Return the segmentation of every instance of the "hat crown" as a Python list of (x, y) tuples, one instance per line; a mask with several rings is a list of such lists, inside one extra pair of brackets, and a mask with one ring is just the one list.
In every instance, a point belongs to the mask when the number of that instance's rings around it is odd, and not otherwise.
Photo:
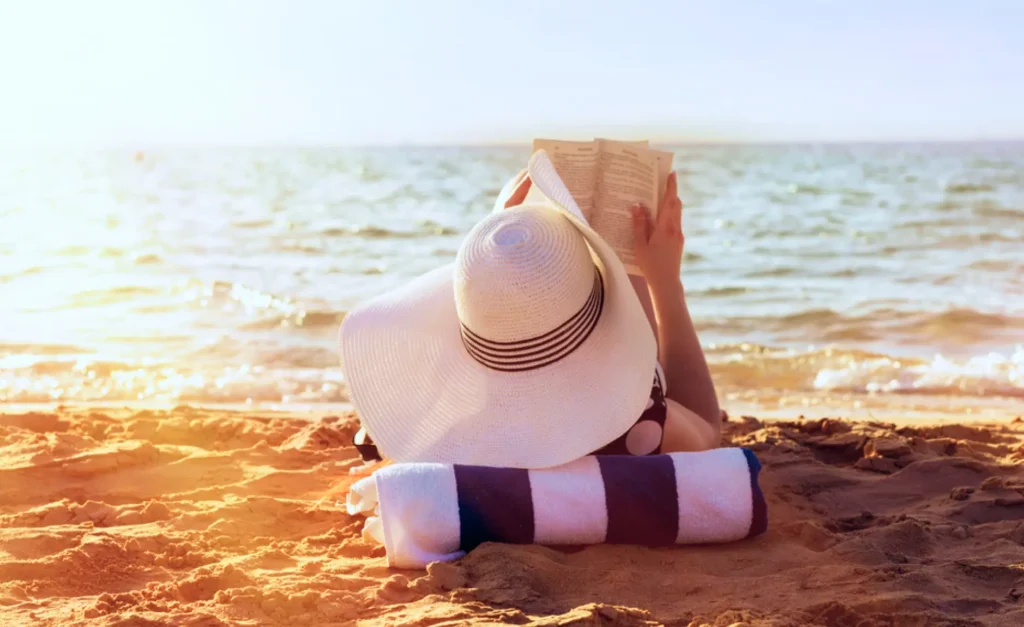
[(552, 331), (580, 312), (594, 292), (595, 272), (591, 251), (579, 230), (559, 212), (542, 205), (525, 205), (490, 215), (472, 229), (457, 253), (454, 271), (454, 290), (458, 315), (462, 325), (473, 333), (494, 342), (514, 342), (526, 340)]

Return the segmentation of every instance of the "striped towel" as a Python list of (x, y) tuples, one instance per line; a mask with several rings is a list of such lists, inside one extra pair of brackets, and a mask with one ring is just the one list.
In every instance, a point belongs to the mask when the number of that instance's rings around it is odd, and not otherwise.
[(430, 562), (457, 559), (483, 542), (532, 543), (558, 546), (609, 543), (657, 546), (729, 542), (762, 534), (767, 528), (767, 506), (757, 480), (761, 465), (748, 449), (728, 448), (700, 452), (645, 456), (589, 456), (556, 468), (532, 470), (423, 463), (400, 463), (389, 466), (354, 484), (348, 495), (348, 512), (369, 515), (363, 535), (385, 546), (390, 567), (421, 568)]

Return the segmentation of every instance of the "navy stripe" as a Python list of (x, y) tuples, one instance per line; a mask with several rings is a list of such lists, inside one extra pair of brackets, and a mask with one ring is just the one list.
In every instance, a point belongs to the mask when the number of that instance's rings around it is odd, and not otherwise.
[(752, 515), (750, 528), (747, 536), (748, 538), (763, 534), (767, 529), (767, 506), (765, 498), (758, 481), (758, 477), (762, 466), (753, 452), (745, 448), (740, 450), (742, 450), (747, 462), (748, 467), (750, 474), (750, 480), (752, 499)]
[(534, 541), (534, 514), (528, 470), (520, 469), (454, 465), (457, 489), (460, 525), (460, 548), (467, 552), (485, 542), (528, 544)]
[(639, 456), (622, 455), (597, 456), (604, 484), (608, 521), (606, 542), (616, 544), (636, 544), (648, 546), (666, 546), (675, 544), (678, 535), (679, 509), (674, 465), (669, 455)]
[(383, 461), (376, 446), (364, 428), (361, 427), (353, 436), (353, 444), (359, 453), (364, 462)]
[(605, 300), (603, 279), (595, 265), (595, 281), (592, 293), (582, 308), (571, 318), (552, 331), (530, 339), (510, 342), (498, 342), (484, 338), (474, 333), (462, 323), (461, 336), (465, 349), (476, 361), (493, 370), (508, 372), (517, 372), (537, 369), (556, 363), (573, 352), (586, 341), (598, 324)]
[(562, 332), (575, 321), (584, 317), (588, 307), (598, 300), (597, 295), (603, 288), (602, 276), (595, 265), (595, 280), (591, 295), (578, 312), (554, 329), (540, 335), (527, 339), (501, 342), (485, 338), (475, 333), (463, 324), (459, 325), (469, 338), (485, 347), (489, 345), (499, 350), (507, 352), (516, 349), (530, 348), (544, 340), (548, 340), (552, 336)]

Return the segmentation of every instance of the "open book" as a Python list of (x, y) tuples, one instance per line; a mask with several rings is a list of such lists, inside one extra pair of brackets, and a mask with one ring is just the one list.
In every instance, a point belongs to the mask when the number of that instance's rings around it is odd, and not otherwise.
[(544, 150), (567, 188), (591, 225), (614, 249), (630, 274), (641, 274), (635, 262), (631, 208), (638, 203), (649, 209), (652, 220), (656, 215), (672, 166), (673, 153), (650, 149), (647, 141), (625, 142), (602, 139), (584, 142), (537, 139), (533, 143), (533, 151)]

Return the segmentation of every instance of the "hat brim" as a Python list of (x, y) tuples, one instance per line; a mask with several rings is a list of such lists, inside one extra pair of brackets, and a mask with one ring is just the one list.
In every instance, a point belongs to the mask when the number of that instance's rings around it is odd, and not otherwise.
[(589, 226), (544, 153), (539, 151), (530, 161), (529, 171), (534, 187), (548, 207), (565, 215), (582, 233), (605, 280), (605, 304), (596, 327), (584, 343), (565, 358), (543, 368), (521, 372), (497, 372), (477, 362), (463, 347), (454, 294), (452, 265), (446, 265), (353, 310), (341, 325), (340, 340), (343, 367), (350, 394), (366, 429), (385, 457), (402, 462), (435, 462), (523, 468), (542, 468), (562, 464), (586, 455), (622, 435), (632, 426), (646, 405), (656, 362), (656, 341), (625, 270), (615, 253)]

